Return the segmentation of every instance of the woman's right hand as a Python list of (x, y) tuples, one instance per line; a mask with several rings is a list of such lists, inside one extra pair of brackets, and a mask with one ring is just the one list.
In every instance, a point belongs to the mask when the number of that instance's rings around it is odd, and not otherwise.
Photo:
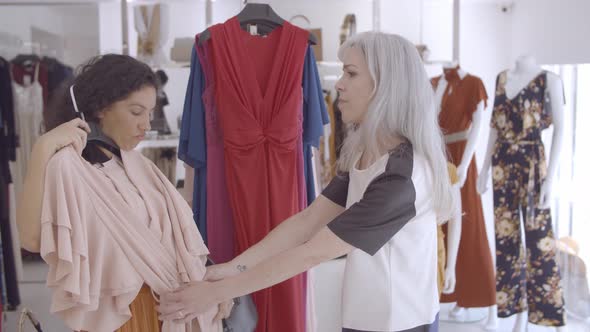
[[(212, 265), (207, 267), (206, 273), (203, 280), (210, 282), (217, 281), (236, 275), (240, 272), (237, 268), (236, 265), (231, 263), (231, 262), (220, 264)], [(234, 300), (229, 300), (218, 304), (218, 311), (215, 317), (214, 316), (214, 321), (221, 321), (221, 320), (229, 317), (232, 311), (234, 304)]]
[(60, 125), (41, 136), (37, 142), (46, 152), (52, 155), (61, 149), (71, 144), (80, 155), (86, 146), (88, 132), (89, 134), (91, 130), (89, 126), (84, 120), (77, 118)]

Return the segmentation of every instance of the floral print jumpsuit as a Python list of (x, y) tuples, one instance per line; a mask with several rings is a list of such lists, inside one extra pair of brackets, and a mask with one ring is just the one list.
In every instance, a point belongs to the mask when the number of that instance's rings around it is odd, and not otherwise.
[[(529, 310), (529, 322), (539, 325), (552, 326), (565, 326), (565, 312), (559, 271), (555, 260), (556, 252), (550, 210), (539, 208), (541, 187), (547, 172), (544, 148), (541, 138), (541, 131), (551, 125), (552, 121), (546, 97), (547, 72), (542, 72), (513, 98), (509, 99), (505, 93), (506, 72), (502, 72), (498, 77), (491, 125), (499, 132), (492, 159), (493, 171), (494, 203), (496, 243), (496, 273), (498, 317), (506, 317)], [(525, 245), (521, 244), (521, 214), (524, 221)]]

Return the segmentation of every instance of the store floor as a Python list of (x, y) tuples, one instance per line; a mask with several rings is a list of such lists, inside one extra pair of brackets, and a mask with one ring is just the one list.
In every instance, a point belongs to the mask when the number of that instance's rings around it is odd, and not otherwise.
[[(64, 332), (69, 331), (59, 319), (49, 313), (50, 303), (50, 291), (45, 285), (45, 278), (47, 271), (46, 265), (41, 262), (25, 262), (24, 269), (24, 280), (21, 284), (20, 289), (23, 305), (34, 312), (41, 324), (44, 332)], [(325, 300), (335, 298), (329, 294), (334, 291), (334, 280), (333, 276), (341, 272), (343, 265), (341, 261), (327, 263), (313, 270), (314, 288), (316, 301), (315, 306), (319, 318), (317, 332), (336, 332), (321, 329), (327, 321), (321, 317), (339, 315), (334, 312), (335, 308), (326, 307), (320, 296)], [(440, 325), (440, 332), (473, 332), (484, 331), (480, 322), (470, 323), (449, 323), (443, 321)], [(2, 331), (11, 332), (17, 332), (18, 313), (7, 313), (4, 317)], [(590, 332), (590, 327), (589, 323), (584, 324), (569, 317), (569, 325), (568, 332)], [(515, 318), (500, 319), (499, 332), (510, 332)], [(540, 327), (529, 324), (528, 332), (545, 332), (556, 331), (553, 329)], [(446, 317), (450, 306), (444, 305), (441, 310), (441, 317)], [(25, 332), (34, 331), (32, 326), (26, 324)]]

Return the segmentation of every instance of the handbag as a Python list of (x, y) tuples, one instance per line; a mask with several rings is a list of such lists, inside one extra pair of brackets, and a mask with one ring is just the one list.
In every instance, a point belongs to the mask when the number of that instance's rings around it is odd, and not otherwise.
[(24, 326), (26, 321), (28, 320), (33, 327), (34, 327), (37, 332), (43, 332), (43, 331), (39, 322), (36, 318), (34, 314), (29, 309), (25, 308), (24, 309), (23, 308), (19, 317), (18, 328), (18, 332), (25, 332), (25, 330)]
[[(251, 295), (248, 294), (234, 299), (234, 305), (230, 314), (230, 316), (222, 320), (223, 332), (252, 332), (256, 329), (258, 318), (256, 307), (252, 299)], [(206, 266), (214, 265), (215, 263), (208, 257)]]
[(191, 52), (195, 42), (195, 37), (189, 37), (187, 38), (176, 38), (173, 43), (173, 47), (171, 49), (171, 60), (176, 62), (183, 63), (190, 63), (191, 59)]

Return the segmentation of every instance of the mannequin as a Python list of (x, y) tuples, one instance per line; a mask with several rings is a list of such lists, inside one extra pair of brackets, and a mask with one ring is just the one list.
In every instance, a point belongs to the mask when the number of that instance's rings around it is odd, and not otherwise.
[[(457, 132), (451, 128), (451, 133), (445, 135), (445, 144), (450, 145), (466, 141), (463, 151), (458, 157), (456, 150), (453, 158), (461, 158), (453, 161), (458, 163), (457, 173), (459, 178), (459, 188), (463, 188), (465, 184), (477, 144), (477, 140), (481, 133), (483, 123), (482, 119), (487, 97), (481, 96), (481, 100), (476, 104), (466, 107), (476, 107), (470, 117), (471, 122), (466, 130)], [(460, 93), (472, 94), (474, 98), (477, 92), (468, 89), (479, 84), (483, 85), (477, 77), (470, 77), (470, 82), (465, 81), (468, 73), (461, 69), (455, 60), (442, 66), (445, 72), (456, 71), (461, 81), (466, 84), (458, 86), (465, 90)], [(478, 296), (482, 299), (477, 299), (477, 305), (469, 304), (476, 308), (485, 304), (490, 306), (486, 329), (495, 329), (497, 325), (497, 316), (493, 310), (492, 303), (495, 303), (494, 289), (490, 289), (487, 296)], [(464, 195), (471, 196), (477, 196), (478, 207), (468, 207), (469, 201), (463, 203), (464, 207), (470, 209), (472, 214), (479, 213), (480, 217), (466, 216), (468, 218), (477, 218), (465, 222), (479, 221), (481, 227), (485, 228), (481, 207), (481, 203), (475, 189), (476, 182), (473, 177), (470, 183), (472, 189), (465, 192)], [(446, 75), (442, 75), (436, 82), (435, 99), (440, 107), (439, 112), (443, 110), (445, 93), (449, 96), (453, 94), (452, 86), (447, 89)], [(481, 283), (481, 287), (494, 288), (493, 279), (493, 264), (491, 260), (491, 254), (486, 240), (486, 248), (480, 252), (488, 258), (487, 267), (488, 282)], [(456, 247), (455, 261), (460, 247), (461, 233), (457, 236), (451, 236), (451, 228), (450, 226), (447, 246), (450, 250)], [(457, 303), (450, 313), (451, 318), (457, 319), (465, 314), (467, 310)], [(443, 298), (444, 302), (459, 301), (459, 294), (454, 297)], [(446, 112), (464, 112), (464, 109), (447, 109), (451, 106), (446, 105)], [(482, 268), (482, 273), (486, 274), (485, 263), (475, 269)], [(470, 251), (469, 243), (467, 241), (463, 250)], [(443, 130), (449, 130), (442, 121)], [(476, 167), (472, 166), (472, 172), (477, 173)], [(469, 261), (465, 260), (462, 265), (469, 265)], [(452, 294), (454, 290), (449, 292), (445, 290), (444, 294)], [(475, 233), (468, 233), (463, 236), (471, 236)], [(481, 234), (485, 237), (487, 236), (484, 230)], [(467, 99), (472, 98), (468, 94)], [(459, 106), (465, 107), (465, 103)], [(472, 302), (468, 300), (461, 302)]]
[[(563, 128), (564, 98), (563, 87), (560, 77), (547, 71), (546, 88), (545, 92), (547, 100), (550, 100), (548, 108), (553, 122), (553, 132), (550, 156), (545, 180), (541, 185), (539, 200), (539, 207), (546, 209), (550, 207), (553, 181), (555, 177), (562, 145), (563, 143)], [(507, 71), (506, 74), (505, 93), (507, 98), (513, 99), (537, 77), (542, 73), (542, 68), (538, 66), (534, 58), (528, 54), (517, 58), (514, 69)], [(486, 156), (477, 185), (479, 194), (484, 194), (488, 188), (488, 179), (490, 176), (490, 170), (492, 166), (492, 161), (496, 148), (496, 143), (499, 138), (499, 133), (497, 129), (491, 127), (487, 149)], [(527, 328), (528, 312), (524, 311), (516, 314), (516, 322), (512, 332), (524, 332)], [(566, 326), (556, 327), (556, 331), (561, 332), (566, 331)], [(498, 315), (498, 306), (493, 306), (494, 315)]]
[[(472, 125), (467, 134), (467, 144), (460, 163), (457, 166), (457, 172), (459, 179), (460, 188), (465, 184), (469, 164), (474, 155), (477, 144), (477, 139), (481, 133), (482, 125), (482, 116), (484, 109), (484, 101), (481, 101), (477, 106), (476, 110), (473, 114)], [(465, 139), (463, 133), (445, 135), (445, 143), (453, 143)], [(439, 88), (437, 89), (435, 97), (439, 106), (446, 86), (446, 82), (441, 82)], [(443, 69), (449, 69), (458, 68), (458, 62), (454, 61), (443, 65)], [(462, 80), (468, 73), (459, 68), (459, 75)]]
[(163, 67), (168, 61), (163, 48), (168, 38), (169, 28), (169, 7), (165, 4), (156, 4), (154, 5), (139, 5), (134, 7), (134, 15), (135, 27), (138, 34), (138, 48), (137, 53), (138, 59), (150, 65), (157, 67)]
[(445, 294), (449, 294), (454, 292), (456, 284), (456, 268), (457, 256), (459, 248), (459, 242), (461, 234), (461, 228), (462, 214), (460, 194), (460, 184), (458, 183), (453, 186), (453, 194), (457, 203), (456, 212), (453, 217), (448, 223), (447, 249), (446, 256), (446, 265), (444, 275), (444, 285), (442, 293)]
[[(456, 265), (460, 239), (461, 235), (461, 212), (459, 215), (454, 217), (453, 219), (448, 222), (447, 251), (447, 262), (445, 270), (443, 294), (450, 294), (454, 292), (456, 284)], [(454, 185), (453, 191), (458, 205), (458, 211), (462, 211), (460, 195), (460, 189), (463, 185), (465, 181), (467, 171), (466, 167), (462, 170), (461, 164), (457, 168), (458, 183)], [(446, 66), (454, 68), (458, 66), (457, 62), (453, 62), (446, 65)]]

